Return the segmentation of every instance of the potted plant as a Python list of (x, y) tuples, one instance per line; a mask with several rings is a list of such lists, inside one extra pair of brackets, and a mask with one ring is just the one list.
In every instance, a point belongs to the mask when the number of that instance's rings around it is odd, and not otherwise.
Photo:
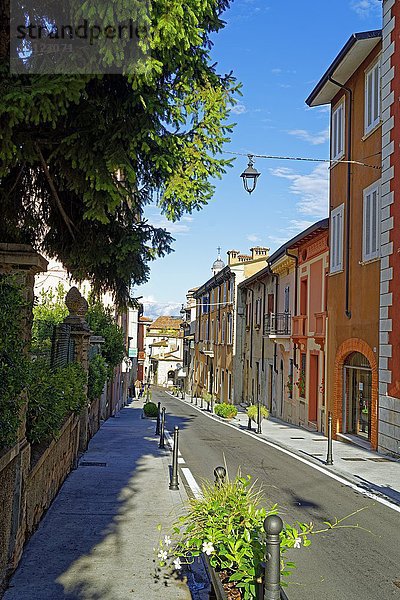
[(150, 401), (147, 401), (143, 406), (143, 418), (150, 418), (152, 419), (157, 418), (158, 412), (158, 406), (154, 403)]
[[(265, 540), (264, 521), (267, 515), (277, 513), (277, 504), (266, 510), (262, 505), (266, 503), (260, 489), (256, 489), (249, 476), (243, 478), (239, 473), (232, 481), (228, 479), (223, 485), (216, 485), (209, 483), (202, 484), (202, 497), (189, 500), (187, 513), (178, 519), (170, 533), (161, 538), (156, 549), (159, 568), (171, 568), (179, 572), (185, 565), (193, 563), (196, 557), (203, 555), (214, 576), (218, 576), (223, 586), (227, 598), (239, 598), (245, 600), (255, 600), (259, 585), (258, 580), (263, 571), (263, 562), (265, 558)], [(282, 565), (282, 574), (289, 575), (295, 564), (284, 559), (285, 552), (290, 548), (297, 548), (310, 545), (309, 535), (313, 530), (312, 524), (297, 523), (293, 526), (285, 524), (281, 539)]]
[(235, 417), (237, 415), (238, 411), (235, 405), (224, 403), (219, 403), (215, 405), (214, 411), (216, 415), (226, 419), (231, 419)]

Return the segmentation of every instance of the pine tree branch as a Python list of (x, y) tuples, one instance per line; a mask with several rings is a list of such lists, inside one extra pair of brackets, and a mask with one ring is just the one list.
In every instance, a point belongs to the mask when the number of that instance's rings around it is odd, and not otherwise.
[(74, 241), (75, 241), (75, 237), (72, 229), (73, 223), (66, 213), (62, 204), (51, 176), (47, 165), (40, 148), (36, 142), (35, 147), (40, 159), (46, 179), (47, 179), (49, 186), (58, 209)]

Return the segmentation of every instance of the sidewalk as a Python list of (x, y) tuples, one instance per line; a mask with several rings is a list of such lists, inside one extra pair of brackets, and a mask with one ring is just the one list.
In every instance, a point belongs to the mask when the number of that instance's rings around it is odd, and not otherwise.
[(121, 411), (116, 418), (110, 418), (93, 438), (77, 469), (71, 473), (26, 548), (21, 562), (4, 596), (4, 600), (58, 600), (66, 598), (80, 600), (188, 600), (193, 597), (186, 582), (175, 578), (155, 580), (154, 547), (158, 545), (159, 535), (157, 525), (161, 523), (165, 532), (182, 510), (182, 504), (186, 498), (183, 484), (179, 492), (168, 490), (171, 455), (170, 450), (160, 450), (155, 435), (155, 420), (142, 419), (142, 402), (136, 401)]
[[(262, 422), (262, 433), (260, 437), (255, 433), (256, 423), (252, 422), (253, 436), (259, 437), (319, 466), (320, 468), (345, 479), (360, 488), (387, 500), (400, 506), (400, 461), (350, 443), (333, 440), (333, 465), (328, 467), (325, 463), (327, 452), (327, 439), (322, 433), (312, 432), (272, 417)], [(240, 429), (247, 430), (248, 420), (245, 409), (239, 406), (238, 416), (229, 422)], [(204, 409), (202, 410), (212, 418), (226, 422), (225, 420), (209, 413)], [(190, 396), (186, 396), (184, 402), (191, 404)], [(201, 402), (199, 398), (198, 410)]]

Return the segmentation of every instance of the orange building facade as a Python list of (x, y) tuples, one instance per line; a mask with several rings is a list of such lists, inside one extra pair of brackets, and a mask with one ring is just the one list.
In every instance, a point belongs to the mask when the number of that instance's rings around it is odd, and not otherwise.
[(334, 432), (338, 439), (345, 439), (374, 449), (378, 448), (378, 376), (380, 297), (381, 219), (381, 61), (382, 37), (380, 31), (353, 34), (306, 101), (309, 106), (331, 105), (331, 140), (329, 265), (327, 293), (326, 392), (327, 409), (333, 414)]

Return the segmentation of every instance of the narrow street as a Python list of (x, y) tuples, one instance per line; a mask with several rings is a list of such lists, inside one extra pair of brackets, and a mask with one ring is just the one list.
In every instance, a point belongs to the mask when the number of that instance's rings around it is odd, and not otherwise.
[(400, 519), (399, 513), (374, 501), (318, 472), (299, 461), (205, 415), (190, 406), (160, 391), (157, 395), (167, 408), (167, 428), (171, 431), (176, 423), (180, 428), (180, 448), (185, 464), (191, 471), (198, 483), (205, 479), (212, 479), (215, 466), (226, 463), (231, 477), (240, 469), (243, 475), (249, 474), (261, 484), (270, 504), (279, 503), (281, 517), (290, 523), (297, 520), (315, 523), (315, 529), (324, 528), (323, 522), (342, 518), (364, 508), (361, 512), (345, 521), (343, 525), (357, 525), (361, 528), (347, 527), (313, 536), (311, 548), (292, 551), (290, 559), (295, 561), (298, 568), (291, 578), (288, 593), (290, 600), (382, 600), (400, 597), (400, 589), (392, 582), (400, 580), (400, 548), (398, 542)]

